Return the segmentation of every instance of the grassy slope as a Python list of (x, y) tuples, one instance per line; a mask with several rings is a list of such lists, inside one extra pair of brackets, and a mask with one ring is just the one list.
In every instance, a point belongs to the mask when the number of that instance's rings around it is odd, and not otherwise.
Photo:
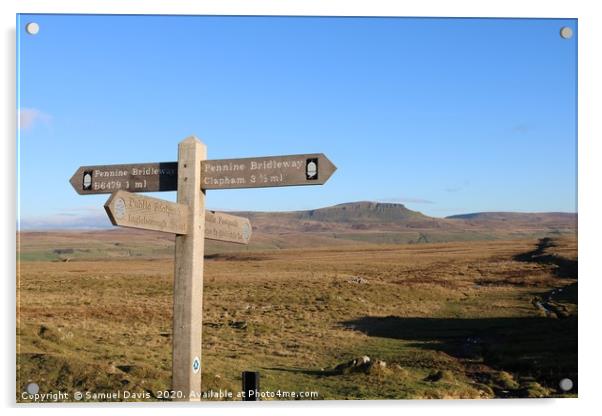
[[(341, 247), (254, 251), (212, 256), (206, 261), (203, 342), (203, 389), (239, 390), (241, 370), (260, 370), (262, 390), (283, 391), (317, 390), (321, 399), (362, 398), (529, 397), (561, 395), (557, 388), (559, 378), (570, 377), (576, 382), (576, 275), (569, 266), (576, 262), (576, 240), (564, 239), (537, 252), (537, 240), (406, 245), (346, 245)], [(89, 251), (68, 261), (24, 261), (26, 254), (54, 246), (72, 247), (77, 239), (72, 234), (59, 239), (42, 234), (23, 239), (19, 287), (17, 384), (20, 392), (31, 380), (39, 383), (43, 392), (50, 389), (106, 391), (121, 389), (152, 392), (170, 387), (171, 359), (171, 296), (173, 264), (170, 259), (171, 241), (156, 234), (143, 233), (150, 241), (127, 234), (116, 240), (116, 234), (79, 236), (79, 248), (114, 254), (109, 260), (88, 260)], [(386, 367), (333, 369), (363, 354), (386, 363)], [(114, 246), (115, 242), (139, 248), (130, 256), (123, 256), (123, 246)], [(538, 299), (557, 312), (552, 314), (536, 306)], [(558, 288), (566, 289), (550, 298), (550, 293)]]

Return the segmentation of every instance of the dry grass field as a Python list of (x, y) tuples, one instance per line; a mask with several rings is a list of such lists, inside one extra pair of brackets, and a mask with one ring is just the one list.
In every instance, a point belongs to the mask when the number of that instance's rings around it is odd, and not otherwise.
[[(577, 389), (577, 239), (562, 237), (550, 239), (383, 245), (360, 243), (342, 245), (338, 247), (261, 250), (208, 254), (205, 264), (202, 374), (204, 390), (240, 390), (242, 370), (260, 371), (262, 392), (317, 392), (317, 399), (385, 399), (530, 397), (575, 396)], [(171, 240), (149, 237), (139, 245), (145, 249), (132, 255), (112, 255), (108, 245), (83, 250), (89, 254), (62, 258), (31, 254), (45, 244), (44, 233), (21, 236), (21, 259), (18, 272), (17, 351), (17, 401), (28, 382), (38, 382), (41, 391), (88, 391), (100, 393), (126, 389), (145, 393), (157, 401), (157, 391), (170, 389), (173, 264)], [(568, 394), (559, 390), (559, 379), (570, 377), (576, 385)], [(80, 249), (92, 241), (82, 233)], [(291, 399), (283, 394), (272, 399)], [(105, 252), (104, 258), (92, 255)]]

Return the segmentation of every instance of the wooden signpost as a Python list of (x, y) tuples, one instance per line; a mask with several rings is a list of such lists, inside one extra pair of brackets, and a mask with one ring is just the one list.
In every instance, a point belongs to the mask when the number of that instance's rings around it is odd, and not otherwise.
[[(105, 204), (105, 209), (113, 225), (166, 232), (175, 234), (175, 250), (172, 385), (174, 399), (196, 401), (201, 399), (201, 360), (204, 239), (210, 239), (248, 245), (253, 230), (248, 219), (224, 213), (205, 210), (205, 190), (324, 184), (337, 168), (322, 154), (310, 154), (219, 160), (206, 160), (206, 147), (195, 137), (189, 137), (178, 144), (178, 162), (170, 162), (85, 166), (79, 167), (69, 181), (78, 194), (112, 194)], [(177, 202), (167, 201), (138, 194), (138, 192), (177, 191)]]

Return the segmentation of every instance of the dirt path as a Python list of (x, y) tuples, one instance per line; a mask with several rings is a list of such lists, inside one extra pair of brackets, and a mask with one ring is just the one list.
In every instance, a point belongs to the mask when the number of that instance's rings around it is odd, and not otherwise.
[[(553, 271), (554, 275), (562, 279), (578, 279), (578, 261), (563, 257), (549, 251), (557, 246), (553, 239), (549, 238), (542, 238), (534, 250), (514, 256), (514, 260), (524, 262), (530, 262), (554, 266)], [(544, 313), (546, 317), (563, 319), (570, 317), (570, 312), (566, 306), (560, 303), (560, 301), (567, 301), (577, 303), (577, 282), (572, 282), (562, 287), (557, 288), (550, 291), (541, 296), (537, 296), (532, 299), (532, 303), (536, 308)]]

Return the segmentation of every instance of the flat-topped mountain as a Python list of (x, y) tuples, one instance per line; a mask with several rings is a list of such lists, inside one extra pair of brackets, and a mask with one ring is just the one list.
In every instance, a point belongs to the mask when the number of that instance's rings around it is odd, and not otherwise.
[(359, 223), (386, 223), (404, 221), (410, 221), (432, 219), (419, 212), (410, 210), (402, 204), (363, 201), (359, 202), (347, 203), (340, 204), (330, 207), (312, 210), (296, 212), (296, 218), (303, 220), (323, 221), (328, 222)]
[(358, 202), (345, 203), (323, 208), (301, 211), (279, 212), (238, 212), (234, 214), (249, 217), (255, 229), (269, 232), (274, 231), (296, 230), (301, 231), (326, 231), (359, 230), (389, 231), (401, 228), (417, 228), (430, 227), (439, 228), (445, 225), (445, 220), (427, 216), (419, 212), (408, 209), (403, 204), (362, 201)]

